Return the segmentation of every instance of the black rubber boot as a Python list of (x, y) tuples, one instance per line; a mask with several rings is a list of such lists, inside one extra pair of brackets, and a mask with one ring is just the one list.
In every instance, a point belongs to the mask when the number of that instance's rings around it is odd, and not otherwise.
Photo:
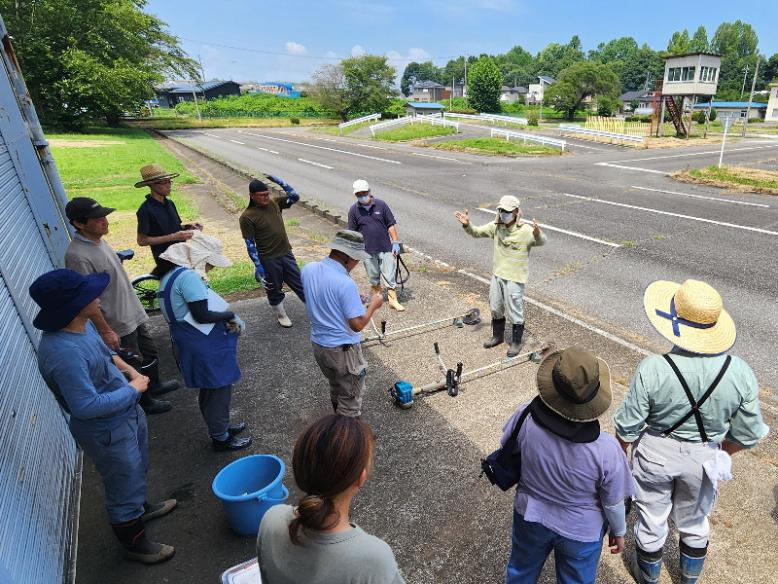
[(113, 531), (125, 549), (125, 555), (128, 559), (141, 562), (147, 564), (153, 564), (165, 561), (173, 557), (175, 553), (175, 549), (171, 546), (164, 544), (153, 542), (146, 538), (144, 523), (141, 517), (137, 519), (126, 523), (118, 524), (112, 524)]
[(170, 411), (173, 407), (171, 402), (164, 400), (154, 399), (147, 391), (141, 394), (140, 404), (144, 411), (148, 415), (152, 415), (164, 413)]
[(504, 338), (506, 322), (505, 318), (500, 319), (492, 319), (492, 338), (483, 344), (484, 348), (492, 348), (504, 342)]
[(179, 388), (179, 384), (177, 380), (161, 381), (160, 379), (159, 366), (159, 360), (155, 358), (154, 360), (142, 366), (140, 372), (149, 377), (150, 381), (148, 389), (151, 395), (155, 396), (160, 395), (174, 391)]
[(513, 324), (512, 329), (512, 334), (510, 346), (507, 352), (507, 357), (514, 357), (520, 354), (520, 349), (521, 347), (524, 329), (524, 324)]

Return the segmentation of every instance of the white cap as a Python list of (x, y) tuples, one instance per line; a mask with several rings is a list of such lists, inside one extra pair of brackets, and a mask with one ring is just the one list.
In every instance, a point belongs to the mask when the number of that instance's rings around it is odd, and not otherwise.
[(363, 179), (359, 179), (355, 181), (352, 186), (353, 188), (353, 194), (360, 192), (366, 192), (370, 191), (370, 187), (368, 182)]
[(498, 209), (502, 209), (502, 210), (507, 212), (511, 212), (516, 209), (520, 208), (520, 201), (516, 196), (506, 195), (501, 198), (498, 205)]

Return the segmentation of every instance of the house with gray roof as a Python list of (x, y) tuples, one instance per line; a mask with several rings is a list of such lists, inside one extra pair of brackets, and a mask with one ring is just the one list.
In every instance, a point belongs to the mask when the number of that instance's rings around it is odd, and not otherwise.
[(174, 82), (155, 87), (155, 93), (159, 102), (162, 107), (175, 107), (176, 104), (186, 101), (194, 101), (196, 95), (198, 100), (205, 101), (211, 99), (233, 95), (240, 95), (240, 85), (233, 81), (210, 81), (201, 83), (181, 82)]
[(443, 99), (448, 99), (450, 96), (450, 89), (434, 81), (428, 80), (415, 82), (411, 87), (411, 94), (410, 98), (414, 101), (423, 102), (434, 102)]

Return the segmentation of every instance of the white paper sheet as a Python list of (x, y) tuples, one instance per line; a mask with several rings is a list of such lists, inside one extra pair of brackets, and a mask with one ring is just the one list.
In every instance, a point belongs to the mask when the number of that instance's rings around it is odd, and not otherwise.
[[(208, 309), (212, 311), (221, 312), (226, 310), (230, 307), (227, 302), (212, 290), (209, 289), (209, 294), (207, 299), (208, 305)], [(198, 323), (193, 317), (189, 311), (183, 319), (207, 337), (215, 326), (215, 323)]]

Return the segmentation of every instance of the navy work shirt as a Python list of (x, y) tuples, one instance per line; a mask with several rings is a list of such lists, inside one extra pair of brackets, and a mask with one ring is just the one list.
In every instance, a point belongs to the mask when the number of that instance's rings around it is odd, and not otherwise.
[(391, 252), (392, 244), (388, 232), (388, 228), (396, 224), (396, 220), (387, 204), (380, 199), (374, 198), (368, 209), (358, 203), (353, 204), (348, 213), (348, 229), (361, 232), (364, 238), (365, 248), (368, 253)]
[[(138, 223), (138, 232), (147, 236), (156, 237), (175, 233), (182, 229), (181, 220), (173, 201), (166, 197), (163, 203), (153, 198), (151, 194), (147, 194), (146, 199), (136, 212)], [(151, 250), (155, 259), (171, 245), (177, 242), (168, 242), (151, 246)]]

